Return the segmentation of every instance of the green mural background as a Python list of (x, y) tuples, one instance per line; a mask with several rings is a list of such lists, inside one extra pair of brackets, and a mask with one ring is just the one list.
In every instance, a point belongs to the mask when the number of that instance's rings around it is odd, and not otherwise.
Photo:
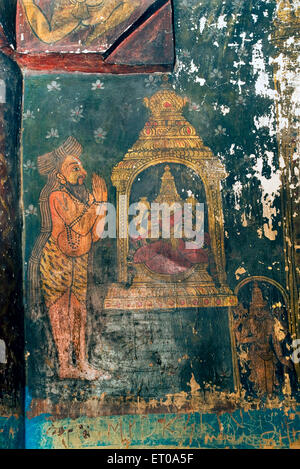
[[(189, 100), (183, 115), (194, 126), (204, 142), (223, 163), (228, 174), (222, 185), (222, 194), (225, 230), (225, 250), (229, 285), (233, 290), (239, 281), (251, 275), (265, 276), (285, 285), (285, 273), (281, 221), (278, 149), (275, 132), (275, 115), (272, 59), (277, 54), (271, 39), (276, 1), (215, 0), (174, 0), (174, 17), (177, 59), (174, 72), (168, 76), (170, 87)], [(83, 145), (83, 161), (89, 175), (94, 171), (103, 175), (108, 185), (110, 202), (115, 202), (115, 191), (110, 182), (111, 171), (137, 139), (149, 115), (142, 99), (152, 95), (165, 84), (160, 74), (144, 75), (33, 74), (25, 73), (22, 140), (23, 199), (24, 207), (24, 270), (26, 278), (27, 263), (40, 226), (38, 198), (45, 181), (37, 172), (36, 158), (58, 146), (71, 134)], [(166, 353), (156, 343), (138, 357), (143, 365), (158, 358), (151, 355), (156, 347), (164, 357), (167, 371), (177, 362), (173, 374), (162, 376), (160, 364), (153, 374), (145, 372), (142, 382), (136, 379), (135, 370), (130, 374), (131, 342), (128, 338), (136, 329), (125, 314), (115, 317), (120, 327), (117, 333), (104, 313), (94, 310), (88, 327), (104, 334), (107, 361), (122, 357), (123, 362), (116, 372), (127, 379), (116, 379), (104, 389), (112, 396), (129, 395), (136, 397), (164, 399), (170, 393), (183, 392), (193, 395), (192, 382), (193, 376), (203, 392), (207, 383), (216, 384), (219, 391), (232, 392), (234, 387), (227, 311), (206, 310), (205, 315), (195, 309), (164, 312), (158, 320), (146, 312), (143, 317), (133, 319), (145, 323), (148, 319), (161, 338), (163, 324), (169, 324), (174, 340)], [(204, 427), (198, 413), (192, 413), (192, 422), (187, 414), (177, 419), (175, 433), (166, 437), (158, 419), (172, 420), (169, 428), (173, 428), (173, 415), (147, 416), (147, 439), (138, 438), (138, 429), (128, 443), (133, 446), (252, 447), (261, 445), (289, 446), (289, 424), (293, 429), (292, 443), (297, 442), (297, 419), (283, 410), (265, 409), (263, 401), (256, 405), (262, 409), (248, 414), (247, 410), (236, 411), (246, 419), (233, 425), (228, 408), (220, 410), (213, 408), (204, 418), (211, 424)], [(27, 411), (32, 412), (31, 399), (51, 399), (55, 403), (62, 399), (80, 402), (102, 394), (104, 386), (75, 383), (61, 384), (55, 380), (55, 353), (46, 317), (34, 325), (27, 316), (26, 351), (30, 352), (27, 362)], [(33, 414), (27, 421), (28, 447), (66, 447), (66, 442), (46, 420), (45, 414)], [(116, 279), (116, 249), (114, 240), (106, 240), (94, 249), (94, 282), (99, 288)], [(104, 434), (103, 428), (116, 423), (117, 416), (92, 420), (83, 417), (75, 421), (63, 420), (64, 432), (81, 425), (89, 425), (88, 431)], [(83, 436), (75, 430), (72, 446), (101, 446), (101, 440), (94, 435), (90, 439)], [(220, 415), (229, 420), (228, 435), (224, 443), (216, 442)], [(105, 439), (105, 446), (117, 444), (121, 447), (128, 444), (118, 437), (118, 441), (112, 438)], [(89, 351), (97, 344), (97, 332), (89, 334)], [(178, 366), (178, 359), (187, 352), (190, 357)], [(132, 419), (136, 424), (142, 416), (129, 416), (122, 419)], [(142, 341), (146, 332), (142, 328), (137, 339)], [(103, 349), (93, 358), (101, 362)], [(183, 432), (192, 429), (199, 438)], [(284, 418), (288, 420), (284, 429), (280, 427)], [(169, 331), (166, 327), (164, 338), (168, 339)], [(263, 440), (264, 431), (271, 437)], [(178, 336), (173, 335), (179, 323)], [(265, 207), (269, 198), (269, 213)]]

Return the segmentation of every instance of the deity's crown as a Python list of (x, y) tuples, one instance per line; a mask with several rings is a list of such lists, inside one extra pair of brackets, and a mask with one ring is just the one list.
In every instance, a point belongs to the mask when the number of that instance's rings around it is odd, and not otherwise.
[(266, 308), (267, 304), (263, 297), (262, 291), (258, 285), (258, 284), (256, 281), (253, 286), (252, 295), (252, 299), (250, 309), (261, 308), (261, 309)]
[(175, 202), (181, 202), (182, 200), (179, 195), (176, 187), (174, 177), (171, 172), (169, 165), (165, 166), (163, 175), (161, 178), (161, 182), (162, 180), (160, 191), (156, 199), (155, 200), (156, 203), (165, 203), (172, 204)]
[(149, 108), (153, 116), (160, 116), (164, 115), (166, 116), (174, 114), (181, 114), (184, 107), (188, 102), (187, 98), (179, 96), (172, 90), (164, 89), (159, 91), (149, 98), (144, 98), (145, 105)]

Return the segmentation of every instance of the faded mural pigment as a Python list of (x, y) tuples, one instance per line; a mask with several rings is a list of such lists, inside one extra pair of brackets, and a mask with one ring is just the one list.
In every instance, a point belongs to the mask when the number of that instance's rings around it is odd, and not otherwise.
[[(299, 9), (294, 1), (150, 1), (122, 2), (23, 0), (6, 9), (1, 1), (1, 75), (0, 79), (1, 159), (1, 264), (3, 268), (0, 340), (1, 384), (0, 445), (6, 447), (47, 448), (299, 448), (298, 382), (299, 378), (298, 260), (299, 256), (298, 180), (299, 129), (298, 125), (299, 93), (296, 46), (299, 27)], [(190, 238), (186, 231), (176, 236), (178, 217), (188, 203), (193, 228), (197, 221), (196, 204), (203, 206), (204, 244), (187, 249)], [(170, 236), (162, 237), (163, 214), (156, 225), (161, 236), (153, 237), (150, 206), (156, 203), (178, 206), (171, 216)], [(139, 235), (128, 235), (134, 203), (139, 209)], [(115, 217), (106, 218), (108, 204), (115, 209)], [(113, 221), (116, 236), (104, 235)]]

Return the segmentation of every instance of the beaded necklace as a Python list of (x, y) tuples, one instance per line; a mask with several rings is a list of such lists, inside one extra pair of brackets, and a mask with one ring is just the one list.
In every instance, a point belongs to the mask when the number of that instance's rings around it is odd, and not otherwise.
[(84, 204), (84, 208), (80, 215), (76, 218), (69, 224), (68, 225), (65, 221), (65, 226), (67, 237), (67, 241), (72, 250), (77, 250), (80, 244), (80, 239), (82, 235), (81, 235), (77, 233), (73, 230), (72, 229), (81, 219), (90, 207), (87, 201), (86, 203), (80, 201), (75, 197), (65, 188), (64, 189), (64, 190), (73, 200), (76, 204)]

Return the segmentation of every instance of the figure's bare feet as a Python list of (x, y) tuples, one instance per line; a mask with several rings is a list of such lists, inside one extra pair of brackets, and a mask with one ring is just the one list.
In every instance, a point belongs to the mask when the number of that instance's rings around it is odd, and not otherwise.
[(90, 381), (99, 380), (107, 380), (111, 378), (109, 374), (91, 367), (89, 364), (85, 363), (86, 364), (81, 365), (80, 370), (81, 379), (85, 379)]

